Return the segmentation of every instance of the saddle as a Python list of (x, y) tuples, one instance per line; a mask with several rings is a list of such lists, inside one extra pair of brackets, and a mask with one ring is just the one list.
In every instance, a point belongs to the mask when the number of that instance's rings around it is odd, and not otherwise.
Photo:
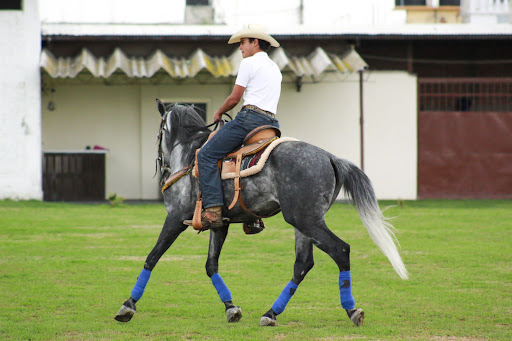
[[(249, 156), (255, 155), (263, 151), (273, 142), (280, 138), (281, 134), (280, 130), (274, 126), (266, 125), (257, 128), (248, 133), (239, 149), (231, 152), (225, 157), (217, 162), (222, 179), (234, 178), (234, 197), (228, 208), (230, 211), (238, 201), (242, 209), (254, 216), (258, 218), (262, 218), (249, 211), (243, 202), (241, 195), (242, 186), (240, 184), (242, 165), (243, 159)], [(196, 150), (196, 157), (194, 162), (193, 175), (198, 178), (199, 178), (197, 155), (200, 149), (200, 148)], [(215, 131), (210, 134), (209, 139), (218, 131)], [(195, 205), (197, 210), (199, 205)]]

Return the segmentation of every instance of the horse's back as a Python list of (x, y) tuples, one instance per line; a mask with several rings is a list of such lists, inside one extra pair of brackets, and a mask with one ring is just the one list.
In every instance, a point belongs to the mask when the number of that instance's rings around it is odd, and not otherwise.
[[(282, 143), (273, 150), (261, 172), (250, 177), (242, 179), (243, 190), (241, 195), (247, 207), (256, 214), (265, 216), (277, 213), (281, 209), (286, 210), (287, 207), (308, 208), (315, 209), (323, 214), (327, 211), (338, 194), (340, 186), (337, 186), (336, 173), (332, 161), (337, 158), (323, 149), (301, 141)], [(224, 187), (225, 200), (232, 199), (233, 191), (232, 180), (226, 180)], [(245, 215), (237, 204), (230, 215), (234, 216)]]
[(272, 167), (280, 173), (288, 174), (291, 172), (309, 179), (314, 179), (323, 176), (327, 176), (333, 174), (331, 163), (337, 157), (321, 148), (305, 142), (300, 141), (284, 143), (278, 146), (269, 159)]

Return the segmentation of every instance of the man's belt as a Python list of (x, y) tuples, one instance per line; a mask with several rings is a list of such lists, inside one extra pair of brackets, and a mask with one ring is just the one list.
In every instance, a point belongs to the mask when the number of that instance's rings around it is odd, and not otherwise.
[(272, 118), (275, 118), (275, 114), (265, 110), (259, 108), (259, 107), (252, 105), (246, 105), (242, 107), (242, 111), (243, 109), (247, 109), (252, 110), (257, 112), (268, 116)]

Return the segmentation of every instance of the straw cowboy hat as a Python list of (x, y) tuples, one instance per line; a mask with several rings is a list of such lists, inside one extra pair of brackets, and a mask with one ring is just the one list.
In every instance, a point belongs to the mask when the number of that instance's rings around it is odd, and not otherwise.
[(255, 38), (267, 41), (273, 47), (278, 47), (280, 46), (279, 42), (267, 33), (265, 27), (261, 25), (253, 24), (249, 24), (243, 28), (243, 29), (231, 36), (227, 44), (231, 44), (240, 42), (241, 38)]

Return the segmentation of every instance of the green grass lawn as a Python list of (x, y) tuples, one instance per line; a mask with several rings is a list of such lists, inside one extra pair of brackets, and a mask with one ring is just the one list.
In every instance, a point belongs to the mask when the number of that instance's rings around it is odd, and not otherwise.
[[(365, 325), (360, 328), (353, 326), (339, 304), (338, 268), (329, 257), (315, 248), (315, 266), (298, 289), (274, 328), (259, 328), (259, 317), (268, 310), (292, 275), (294, 258), (294, 229), (285, 223), (280, 215), (266, 220), (267, 229), (259, 235), (246, 236), (238, 223), (232, 226), (220, 260), (220, 273), (233, 294), (234, 302), (244, 310), (240, 323), (226, 324), (224, 307), (204, 270), (207, 252), (209, 232), (198, 234), (191, 229), (184, 232), (156, 266), (143, 298), (137, 304), (138, 311), (131, 322), (122, 324), (113, 319), (121, 305), (128, 297), (147, 255), (155, 244), (166, 214), (162, 204), (120, 206), (0, 201), (0, 339), (63, 340), (113, 339), (198, 340), (353, 340), (512, 340), (512, 201), (426, 201), (410, 202), (386, 210), (386, 216), (393, 216), (402, 248), (402, 255), (411, 279), (403, 282), (371, 240), (351, 205), (337, 204), (327, 214), (327, 224), (341, 238), (351, 244), (353, 291), (357, 305), (366, 311)], [(386, 207), (394, 202), (381, 202), (381, 207)]]

